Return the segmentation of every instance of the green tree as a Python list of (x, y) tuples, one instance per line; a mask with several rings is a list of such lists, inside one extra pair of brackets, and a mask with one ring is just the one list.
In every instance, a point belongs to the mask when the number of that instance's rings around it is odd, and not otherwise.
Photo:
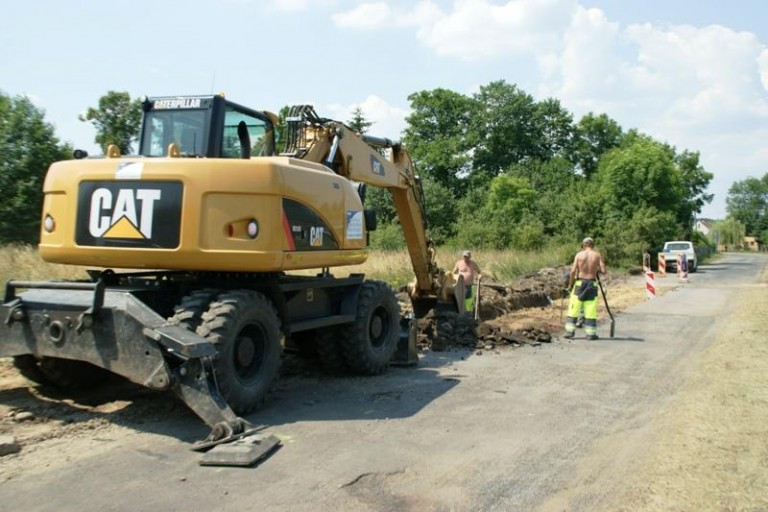
[(596, 116), (591, 112), (581, 118), (574, 130), (574, 139), (570, 158), (585, 177), (590, 179), (597, 170), (600, 158), (608, 151), (621, 145), (623, 137), (622, 129), (618, 123), (604, 114)]
[(140, 99), (132, 100), (127, 92), (109, 91), (99, 99), (98, 108), (89, 107), (84, 115), (79, 116), (80, 121), (91, 122), (95, 127), (97, 132), (94, 140), (105, 152), (110, 144), (116, 145), (120, 150), (121, 154), (128, 154), (132, 152), (132, 145), (139, 135), (142, 112)]
[(529, 158), (542, 156), (537, 152), (543, 137), (536, 125), (536, 116), (537, 106), (531, 95), (504, 81), (497, 81), (481, 87), (479, 92), (473, 97), (479, 106), (472, 121), (472, 135), (476, 143), (473, 161), (473, 178), (479, 186), (482, 182), (482, 177), (490, 179), (498, 175), (514, 164)]
[(768, 230), (768, 172), (761, 178), (750, 177), (744, 180), (733, 183), (729, 190), (726, 200), (726, 209), (729, 216), (741, 222), (744, 226), (747, 234), (758, 237), (764, 231)]
[(72, 153), (72, 148), (65, 144), (60, 144), (51, 125), (44, 120), (44, 112), (33, 105), (29, 99), (24, 97), (8, 97), (0, 92), (0, 185), (3, 194), (3, 199), (0, 203), (0, 243), (18, 242), (27, 243), (38, 243), (42, 202), (42, 186), (45, 175), (49, 167), (53, 162), (67, 158)]
[(744, 241), (744, 237), (746, 233), (746, 229), (743, 223), (733, 217), (728, 217), (724, 220), (718, 221), (714, 223), (710, 232), (709, 237), (713, 244), (717, 246), (729, 246), (732, 248), (740, 247)]
[(504, 174), (494, 178), (490, 185), (485, 207), (493, 211), (501, 211), (512, 221), (519, 220), (523, 212), (528, 210), (536, 196), (536, 192), (532, 189), (529, 183), (524, 179), (507, 174)]
[(368, 120), (365, 116), (360, 106), (356, 106), (352, 112), (352, 118), (345, 124), (355, 132), (361, 134), (365, 134), (368, 130), (374, 123)]
[(535, 131), (540, 137), (534, 152), (535, 157), (545, 161), (555, 158), (568, 158), (572, 152), (575, 130), (572, 114), (565, 109), (557, 99), (548, 98), (534, 105), (534, 121)]
[(603, 155), (597, 172), (601, 193), (605, 200), (605, 216), (618, 215), (627, 220), (631, 218), (638, 209), (645, 207), (654, 207), (660, 212), (672, 212), (676, 219), (678, 210), (685, 198), (685, 192), (679, 170), (675, 164), (673, 157), (665, 146), (645, 136), (636, 136), (631, 144), (626, 144)]
[(544, 232), (550, 236), (567, 230), (564, 219), (572, 220), (574, 204), (580, 201), (578, 195), (572, 194), (571, 190), (578, 181), (584, 181), (579, 177), (574, 175), (574, 168), (571, 162), (563, 158), (558, 157), (545, 161), (533, 160), (513, 165), (507, 173), (524, 178), (537, 193), (532, 202), (531, 210), (544, 227)]
[(472, 142), (469, 135), (469, 125), (476, 107), (475, 101), (458, 93), (444, 89), (436, 89), (412, 94), (408, 97), (412, 111), (408, 118), (403, 140), (421, 175), (427, 177), (445, 187), (456, 197), (463, 197), (468, 190), (466, 179), (471, 170), (471, 154)]
[(285, 151), (287, 138), (287, 125), (286, 120), (291, 106), (285, 105), (278, 111), (278, 120), (275, 126), (275, 130), (276, 146), (275, 150), (278, 155)]
[(425, 205), (428, 227), (431, 238), (438, 244), (442, 244), (455, 236), (458, 206), (455, 198), (451, 192), (443, 185), (427, 177), (423, 182), (424, 201)]
[(479, 188), (474, 189), (462, 200), (460, 221), (457, 231), (457, 240), (462, 246), (471, 247), (502, 249), (512, 246), (523, 249), (529, 249), (539, 245), (544, 241), (543, 224), (531, 214), (536, 193), (525, 179), (507, 174), (502, 174), (492, 180), (487, 190)]
[(368, 186), (365, 193), (365, 208), (375, 210), (378, 224), (386, 224), (396, 222), (397, 218), (397, 211), (390, 191), (383, 188)]
[(706, 189), (713, 178), (713, 174), (706, 171), (700, 163), (700, 153), (686, 150), (675, 156), (675, 162), (679, 169), (686, 196), (678, 211), (678, 219), (685, 226), (687, 231), (686, 235), (690, 237), (696, 215), (701, 212), (704, 205), (711, 202), (715, 195), (706, 193)]
[(606, 259), (615, 262), (633, 262), (639, 265), (642, 261), (642, 255), (645, 250), (650, 250), (662, 246), (664, 241), (678, 238), (677, 234), (679, 230), (675, 222), (675, 213), (671, 211), (660, 211), (656, 207), (643, 205), (633, 211), (629, 218), (618, 215), (613, 215), (603, 219), (599, 230)]

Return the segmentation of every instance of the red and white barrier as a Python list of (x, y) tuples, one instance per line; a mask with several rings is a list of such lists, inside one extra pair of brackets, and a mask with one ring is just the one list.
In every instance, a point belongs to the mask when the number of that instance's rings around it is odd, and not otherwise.
[(656, 287), (654, 275), (652, 271), (648, 270), (645, 272), (646, 280), (646, 294), (648, 299), (654, 299), (656, 296)]
[(687, 262), (687, 258), (685, 254), (677, 254), (677, 273), (680, 281), (684, 282), (688, 282)]
[(666, 266), (665, 253), (661, 252), (662, 253), (658, 253), (658, 272), (660, 277), (662, 277), (666, 275)]

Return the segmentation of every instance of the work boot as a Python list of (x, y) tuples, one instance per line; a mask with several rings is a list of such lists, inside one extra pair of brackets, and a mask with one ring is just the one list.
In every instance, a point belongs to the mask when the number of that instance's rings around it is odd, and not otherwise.
[(567, 339), (573, 339), (575, 335), (575, 333), (573, 332), (566, 332), (566, 333), (563, 337)]
[(589, 340), (597, 340), (600, 338), (595, 334), (589, 334), (591, 335), (587, 335), (586, 339)]

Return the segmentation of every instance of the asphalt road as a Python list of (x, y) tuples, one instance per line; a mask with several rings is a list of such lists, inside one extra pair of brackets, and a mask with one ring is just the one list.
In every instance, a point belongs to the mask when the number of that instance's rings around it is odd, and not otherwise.
[[(189, 442), (205, 436), (207, 430), (189, 413), (168, 399), (158, 400), (158, 414), (99, 429), (91, 434), (42, 441), (19, 457), (0, 459), (0, 470), (14, 476), (0, 485), (0, 506), (5, 510), (125, 510), (393, 511), (432, 511), (593, 510), (608, 502), (653, 439), (654, 420), (695, 366), (699, 354), (708, 347), (740, 290), (754, 284), (768, 261), (763, 255), (729, 254), (714, 264), (703, 264), (687, 284), (617, 315), (615, 339), (608, 338), (608, 322), (599, 324), (599, 341), (559, 340), (550, 345), (476, 354), (471, 352), (426, 353), (416, 369), (393, 368), (385, 375), (373, 378), (333, 378), (312, 374), (282, 378), (265, 409), (249, 418), (281, 438), (283, 446), (256, 468), (218, 468), (198, 466), (198, 454), (189, 450)], [(677, 278), (669, 275), (659, 286), (670, 286)]]

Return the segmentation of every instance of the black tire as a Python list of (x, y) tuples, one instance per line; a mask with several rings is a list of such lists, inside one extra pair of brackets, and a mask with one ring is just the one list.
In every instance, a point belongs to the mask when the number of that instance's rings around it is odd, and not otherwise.
[(110, 377), (111, 373), (104, 369), (83, 361), (72, 360), (50, 357), (39, 358), (31, 355), (14, 356), (14, 364), (25, 378), (42, 385), (50, 385), (67, 390), (76, 390), (92, 388), (104, 382)]
[(203, 316), (196, 333), (209, 339), (219, 349), (213, 365), (220, 393), (236, 414), (246, 414), (261, 406), (272, 384), (279, 372), (281, 357), (281, 334), (279, 317), (271, 301), (262, 294), (254, 291), (239, 290), (221, 293)]
[(169, 318), (167, 323), (171, 325), (178, 325), (188, 330), (195, 332), (197, 328), (202, 322), (202, 316), (208, 309), (211, 301), (216, 297), (217, 291), (208, 289), (194, 291), (182, 298), (181, 303), (174, 308), (174, 315)]
[(378, 281), (366, 281), (361, 286), (358, 297), (358, 304), (355, 322), (342, 328), (340, 342), (342, 355), (347, 365), (352, 372), (365, 375), (378, 375), (386, 370), (397, 348), (399, 337), (399, 307), (394, 294), (386, 283)]
[(340, 341), (342, 335), (339, 327), (330, 327), (316, 330), (316, 341), (317, 355), (323, 371), (332, 375), (346, 373), (349, 369), (343, 357)]

